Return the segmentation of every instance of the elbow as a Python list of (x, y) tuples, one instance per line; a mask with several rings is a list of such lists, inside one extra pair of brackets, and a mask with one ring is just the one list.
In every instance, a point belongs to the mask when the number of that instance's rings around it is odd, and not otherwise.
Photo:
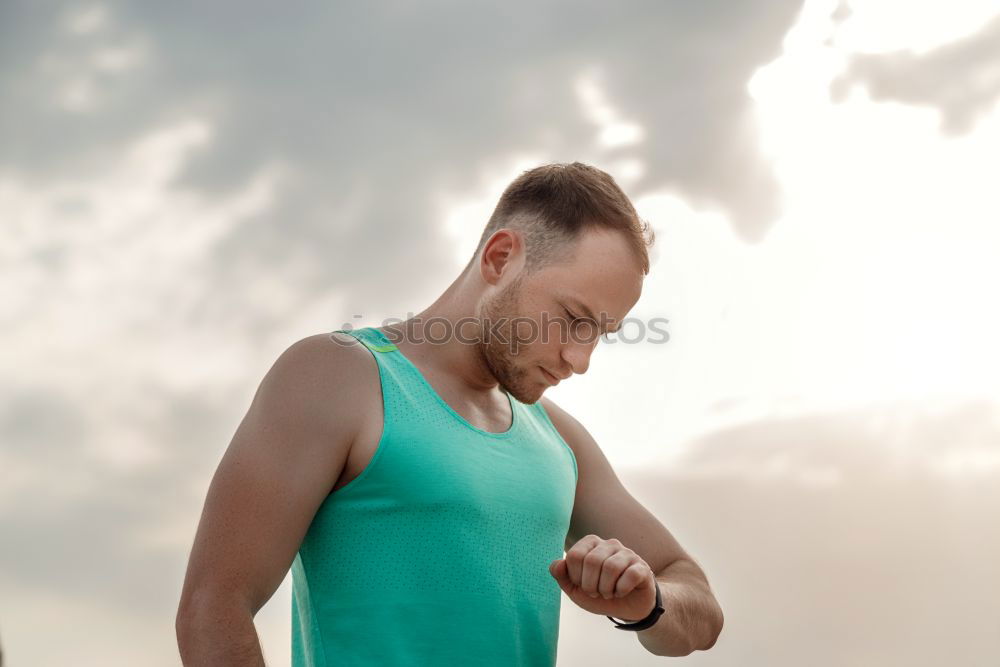
[(715, 646), (722, 631), (724, 624), (724, 615), (720, 606), (716, 602), (715, 607), (716, 607), (711, 625), (712, 629), (709, 635), (708, 643), (700, 648), (700, 650), (709, 650)]
[(179, 644), (195, 636), (208, 627), (230, 624), (236, 619), (250, 618), (252, 620), (255, 615), (244, 596), (236, 595), (201, 592), (182, 597), (175, 618), (175, 631)]
[(198, 611), (200, 607), (204, 607), (203, 600), (196, 595), (183, 595), (179, 603), (175, 617), (175, 632), (179, 642), (188, 635), (197, 625), (199, 616), (205, 616)]
[(175, 617), (175, 633), (179, 643), (192, 625), (193, 614), (189, 604), (183, 599), (178, 607)]
[(198, 624), (197, 616), (194, 611), (185, 606), (180, 606), (175, 618), (175, 634), (177, 645), (182, 651), (189, 644), (197, 632)]

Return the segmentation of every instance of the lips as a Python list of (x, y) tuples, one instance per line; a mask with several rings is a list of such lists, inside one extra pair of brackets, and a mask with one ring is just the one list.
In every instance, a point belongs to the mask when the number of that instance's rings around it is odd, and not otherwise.
[(546, 378), (550, 385), (555, 386), (560, 382), (559, 378), (558, 378), (547, 371), (543, 368), (539, 367)]

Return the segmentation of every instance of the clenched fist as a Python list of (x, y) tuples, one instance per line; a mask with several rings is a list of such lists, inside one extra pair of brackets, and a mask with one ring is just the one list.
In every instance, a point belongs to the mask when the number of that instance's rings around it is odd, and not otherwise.
[(566, 553), (565, 557), (551, 562), (549, 571), (564, 593), (578, 606), (590, 612), (613, 617), (623, 621), (632, 622), (645, 618), (654, 609), (656, 594), (654, 573), (644, 560), (616, 539), (605, 540), (595, 535), (587, 535), (574, 544)]

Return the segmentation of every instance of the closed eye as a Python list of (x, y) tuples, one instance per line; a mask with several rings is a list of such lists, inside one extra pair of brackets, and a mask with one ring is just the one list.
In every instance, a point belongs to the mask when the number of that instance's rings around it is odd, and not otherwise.
[(594, 323), (594, 326), (596, 326), (595, 322), (589, 318), (585, 318), (579, 317), (570, 312), (565, 306), (562, 306), (565, 313), (569, 319), (571, 325), (578, 321), (583, 322), (589, 322)]

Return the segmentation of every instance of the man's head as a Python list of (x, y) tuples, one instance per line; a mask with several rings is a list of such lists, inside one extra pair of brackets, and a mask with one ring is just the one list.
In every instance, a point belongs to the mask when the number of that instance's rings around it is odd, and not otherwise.
[(592, 166), (577, 162), (569, 164), (557, 163), (544, 165), (525, 171), (507, 186), (500, 198), (463, 273), (472, 269), (489, 239), (501, 228), (516, 229), (524, 236), (526, 255), (525, 271), (532, 273), (545, 266), (565, 260), (572, 251), (573, 243), (584, 230), (601, 229), (620, 232), (634, 254), (634, 259), (643, 275), (649, 274), (650, 266), (647, 248), (654, 243), (654, 233), (648, 224), (640, 219), (631, 202), (609, 174)]
[[(649, 270), (647, 247), (653, 243), (652, 232), (608, 173), (577, 162), (542, 166), (523, 173), (507, 187), (500, 199), (466, 272), (477, 269), (483, 283), (477, 312), (484, 325), (479, 348), (483, 360), (502, 387), (523, 403), (535, 403), (549, 385), (588, 368), (590, 355), (602, 334), (614, 331), (640, 297), (643, 279)], [(556, 375), (556, 381), (546, 376), (544, 370)]]

